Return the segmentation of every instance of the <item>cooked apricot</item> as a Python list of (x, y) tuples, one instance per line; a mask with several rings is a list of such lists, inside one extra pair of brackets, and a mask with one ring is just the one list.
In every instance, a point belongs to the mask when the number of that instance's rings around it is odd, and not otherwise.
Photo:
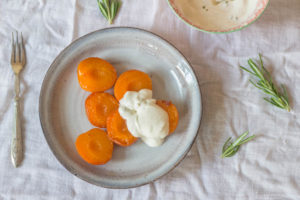
[(113, 112), (118, 109), (118, 101), (111, 95), (107, 93), (99, 92), (95, 93), (93, 93), (89, 95), (85, 102), (85, 107), (87, 116), (92, 125), (102, 128), (105, 128), (106, 126), (107, 117)]
[(102, 59), (94, 57), (90, 57), (80, 62), (77, 69), (77, 74), (79, 83), (82, 89), (92, 92), (99, 92), (107, 90), (113, 87), (114, 84), (117, 78), (117, 74), (115, 68), (108, 62)]
[(121, 146), (129, 146), (133, 144), (138, 138), (132, 136), (127, 127), (126, 122), (120, 115), (118, 111), (119, 110), (115, 110), (107, 119), (107, 129), (108, 137), (115, 143)]
[(105, 131), (102, 130), (97, 128), (95, 128), (78, 136), (75, 143), (78, 154), (80, 155), (82, 159), (91, 164), (95, 165), (99, 165), (107, 163), (110, 160), (112, 156), (113, 148), (113, 143), (108, 137)]
[(152, 90), (152, 83), (151, 79), (148, 74), (138, 70), (129, 70), (120, 75), (116, 82), (114, 89), (114, 94), (117, 100), (118, 100), (122, 99), (123, 95), (128, 91), (138, 91), (142, 89), (148, 89)]
[(168, 113), (169, 119), (169, 134), (173, 133), (175, 130), (178, 124), (179, 116), (177, 109), (173, 103), (171, 101), (157, 100), (156, 103), (158, 105), (162, 108)]

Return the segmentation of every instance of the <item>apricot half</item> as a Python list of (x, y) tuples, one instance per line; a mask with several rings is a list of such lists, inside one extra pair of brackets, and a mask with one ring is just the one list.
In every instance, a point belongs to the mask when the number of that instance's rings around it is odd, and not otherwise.
[(114, 84), (117, 78), (117, 74), (115, 68), (108, 62), (102, 59), (94, 57), (90, 57), (80, 62), (77, 69), (77, 74), (79, 83), (82, 89), (92, 92), (99, 92), (107, 90), (113, 87)]

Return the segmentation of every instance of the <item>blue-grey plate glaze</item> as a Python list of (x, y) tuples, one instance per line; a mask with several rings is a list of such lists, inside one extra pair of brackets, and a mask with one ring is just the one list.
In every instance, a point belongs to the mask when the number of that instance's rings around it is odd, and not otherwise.
[[(99, 186), (111, 188), (127, 188), (139, 186), (156, 180), (174, 168), (184, 157), (191, 147), (198, 131), (202, 111), (200, 91), (196, 77), (190, 65), (179, 51), (163, 39), (149, 32), (134, 28), (109, 28), (90, 33), (73, 42), (61, 52), (51, 65), (43, 81), (40, 97), (39, 114), (44, 134), (51, 150), (63, 166), (73, 174), (86, 181)], [(180, 118), (176, 131), (166, 139), (165, 143), (161, 147), (152, 148), (139, 141), (129, 147), (121, 147), (115, 144), (112, 159), (106, 165), (93, 166), (82, 160), (76, 151), (75, 142), (78, 135), (93, 128), (86, 117), (84, 103), (86, 98), (90, 93), (81, 89), (78, 83), (76, 70), (79, 62), (86, 58), (95, 56), (105, 59), (114, 65), (119, 75), (123, 72), (130, 69), (137, 69), (147, 73), (152, 77), (154, 97), (158, 99), (171, 100), (178, 109)]]

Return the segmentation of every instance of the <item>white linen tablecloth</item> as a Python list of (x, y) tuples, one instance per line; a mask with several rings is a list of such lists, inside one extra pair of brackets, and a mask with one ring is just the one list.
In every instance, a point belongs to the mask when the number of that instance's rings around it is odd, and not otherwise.
[[(155, 182), (138, 188), (117, 190), (107, 189), (95, 186), (78, 179), (62, 167), (51, 152), (44, 138), (38, 117), (38, 103), (41, 84), (48, 67), (61, 50), (74, 40), (90, 32), (110, 26), (101, 15), (95, 0), (86, 1), (82, 0), (1, 0), (0, 5), (0, 174), (0, 199), (20, 199), (24, 200), (45, 199), (167, 199), (222, 199), (295, 200), (300, 199), (300, 81), (300, 0), (271, 0), (268, 8), (259, 20), (244, 30), (228, 34), (219, 35), (202, 33), (186, 25), (174, 15), (165, 0), (123, 0), (123, 5), (113, 26), (126, 26), (143, 28), (161, 36), (173, 44), (185, 55), (192, 65), (199, 80), (203, 102), (203, 115), (199, 135), (191, 150), (181, 164), (165, 176)], [(25, 151), (25, 158), (21, 168), (14, 169), (10, 160), (10, 142), (13, 123), (13, 73), (9, 65), (10, 55), (11, 31), (22, 31), (26, 44), (27, 64), (22, 74), (22, 110)], [(263, 53), (266, 68), (270, 70), (277, 84), (283, 83), (287, 86), (293, 110), (289, 113), (273, 107), (262, 100), (263, 94), (247, 82), (250, 76), (239, 69), (239, 64), (245, 64), (248, 58), (257, 58), (259, 52)], [(243, 146), (235, 157), (221, 160), (220, 153), (223, 144), (229, 136), (235, 137), (246, 130), (258, 135), (257, 139)]]

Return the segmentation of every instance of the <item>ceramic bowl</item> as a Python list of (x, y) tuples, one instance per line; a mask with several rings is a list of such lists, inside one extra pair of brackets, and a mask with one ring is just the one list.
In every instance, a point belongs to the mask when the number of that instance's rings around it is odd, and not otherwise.
[[(240, 30), (248, 26), (257, 20), (262, 14), (266, 8), (269, 2), (269, 0), (259, 0), (254, 10), (253, 14), (249, 16), (246, 20), (244, 20), (237, 24), (231, 25), (227, 25), (230, 27), (220, 28), (216, 28), (215, 26), (218, 22), (216, 17), (214, 20), (209, 19), (205, 19), (201, 12), (206, 12), (201, 9), (206, 7), (204, 7), (198, 8), (198, 7), (194, 5), (186, 6), (188, 4), (192, 4), (193, 1), (177, 0), (168, 0), (168, 2), (170, 6), (176, 15), (187, 24), (198, 30), (203, 31), (201, 32), (216, 33), (228, 33)], [(203, 21), (197, 20), (195, 20), (195, 18), (200, 19), (198, 18), (203, 18), (204, 20)]]

